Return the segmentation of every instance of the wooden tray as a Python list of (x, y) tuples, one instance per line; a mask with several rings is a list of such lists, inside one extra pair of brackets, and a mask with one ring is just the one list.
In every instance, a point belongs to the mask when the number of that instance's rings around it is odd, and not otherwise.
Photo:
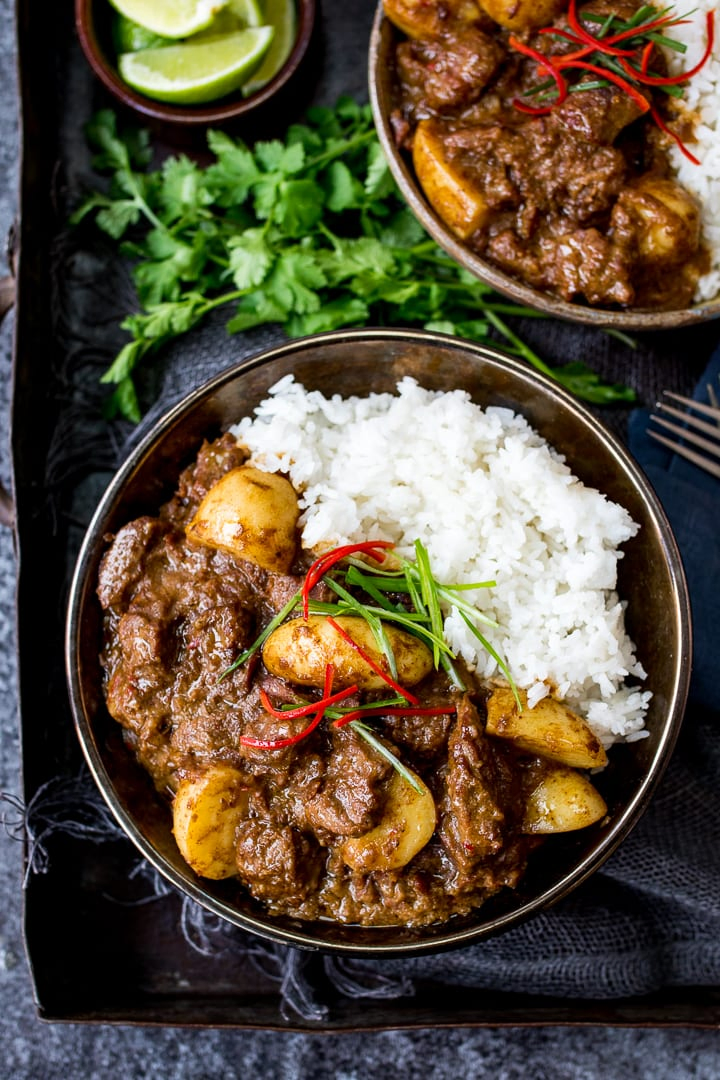
[[(57, 836), (48, 842), (48, 872), (29, 874), (25, 898), (25, 935), (39, 1017), (49, 1020), (325, 1031), (452, 1026), (554, 1025), (713, 1026), (720, 1024), (720, 988), (671, 990), (645, 998), (607, 1001), (529, 997), (420, 984), (414, 997), (358, 1003), (335, 994), (323, 974), (322, 957), (313, 954), (309, 961), (320, 1000), (328, 1006), (327, 1018), (310, 1022), (282, 1012), (278, 982), (257, 968), (242, 950), (222, 957), (200, 955), (179, 934), (181, 900), (173, 894), (144, 904), (130, 903), (142, 891), (133, 878), (138, 856), (128, 840), (106, 843), (101, 852), (90, 842)], [(12, 433), (19, 568), (18, 627), (24, 794), (28, 804), (49, 781), (77, 776), (83, 766), (67, 702), (62, 650), (67, 582), (85, 522), (76, 504), (88, 505), (88, 486), (100, 494), (110, 466), (106, 455), (57, 475), (47, 469), (78, 408), (77, 372), (71, 371), (58, 326), (59, 283), (53, 270), (53, 254), (63, 239), (67, 188), (78, 187), (78, 175), (90, 166), (81, 128), (96, 108), (109, 104), (87, 68), (74, 36), (71, 0), (49, 6), (38, 0), (25, 0), (17, 5), (22, 124), (21, 214)], [(649, 402), (662, 385), (689, 392), (705, 362), (717, 331), (703, 326), (643, 343), (634, 354), (595, 331), (559, 324), (527, 327), (548, 357), (588, 359), (603, 376), (632, 382)], [(342, 92), (366, 99), (366, 55), (373, 12), (367, 0), (346, 0), (339, 10), (327, 3), (320, 29), (321, 57), (313, 99), (330, 103)], [(235, 347), (233, 355), (255, 351), (259, 340), (250, 335)], [(613, 410), (603, 416), (617, 430), (623, 430), (625, 411)], [(43, 597), (42, 622), (38, 621), (37, 596)], [(278, 129), (295, 117), (277, 118)]]

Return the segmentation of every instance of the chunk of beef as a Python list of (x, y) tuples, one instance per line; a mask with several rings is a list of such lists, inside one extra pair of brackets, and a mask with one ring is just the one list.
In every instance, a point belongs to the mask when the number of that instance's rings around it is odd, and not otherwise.
[[(575, 137), (596, 145), (611, 145), (623, 129), (640, 117), (644, 112), (636, 101), (618, 87), (610, 86), (579, 91), (569, 94), (565, 101), (554, 109), (551, 115), (556, 123)], [(579, 83), (590, 82), (589, 78)], [(652, 95), (646, 93), (648, 101)]]
[(142, 577), (147, 553), (155, 543), (164, 530), (157, 519), (145, 516), (136, 519), (121, 528), (114, 538), (111, 546), (104, 555), (100, 565), (97, 592), (101, 606), (106, 609), (111, 606), (124, 607), (128, 602), (134, 588)]
[(329, 759), (322, 789), (307, 805), (306, 818), (309, 826), (320, 834), (358, 836), (370, 830), (379, 819), (385, 799), (383, 781), (392, 767), (380, 755), (354, 732), (346, 727), (333, 732), (333, 748)]
[(448, 743), (448, 760), (445, 795), (440, 808), (440, 836), (445, 847), (459, 871), (467, 875), (480, 862), (498, 853), (503, 848), (504, 838), (505, 813), (501, 803), (500, 783), (495, 757), (483, 732), (476, 708), (467, 695), (459, 703), (456, 721)]
[(204, 442), (194, 462), (181, 473), (176, 495), (161, 509), (161, 517), (167, 518), (184, 523), (190, 520), (200, 503), (207, 493), (221, 477), (231, 470), (244, 464), (249, 456), (247, 450), (239, 445), (232, 434), (226, 433), (212, 442)]
[(448, 32), (438, 37), (404, 42), (397, 49), (398, 66), (412, 111), (417, 114), (417, 106), (422, 98), (431, 112), (445, 112), (467, 106), (478, 100), (485, 87), (495, 74), (506, 52), (498, 41), (474, 27), (468, 27), (459, 34)]
[(527, 249), (520, 238), (509, 228), (491, 238), (487, 249), (492, 258), (507, 271), (521, 277), (537, 288), (549, 288), (568, 301), (585, 299), (590, 303), (606, 306), (631, 304), (636, 293), (630, 279), (630, 268), (623, 259), (621, 250), (596, 229), (580, 229), (560, 235), (543, 235), (541, 247)]
[(239, 876), (248, 886), (256, 898), (263, 900), (282, 900), (285, 905), (299, 901), (315, 888), (321, 868), (321, 861), (318, 848), (309, 838), (291, 827), (270, 819), (265, 820), (256, 818), (243, 821), (238, 828), (236, 853)]

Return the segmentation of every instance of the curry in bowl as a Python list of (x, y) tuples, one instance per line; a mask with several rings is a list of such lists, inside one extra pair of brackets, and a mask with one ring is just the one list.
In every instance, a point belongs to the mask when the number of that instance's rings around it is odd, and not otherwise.
[(383, 0), (384, 13), (401, 33), (394, 50), (394, 101), (389, 121), (396, 146), (408, 155), (421, 188), (434, 212), (469, 250), (512, 279), (561, 301), (609, 310), (676, 311), (720, 293), (720, 253), (717, 230), (719, 180), (713, 167), (719, 71), (712, 3), (703, 3), (687, 17), (673, 7), (660, 9), (631, 0), (594, 0), (580, 5), (557, 0), (529, 3), (520, 0)]
[(464, 392), (429, 391), (407, 378), (390, 394), (328, 399), (286, 379), (239, 426), (204, 444), (166, 503), (118, 528), (100, 564), (97, 592), (104, 614), (104, 693), (110, 715), (122, 725), (126, 744), (168, 802), (179, 852), (201, 879), (237, 881), (270, 915), (372, 927), (421, 927), (471, 913), (496, 894), (520, 884), (531, 853), (552, 836), (597, 826), (607, 819), (602, 774), (614, 741), (643, 739), (650, 691), (641, 687), (644, 673), (625, 630), (614, 578), (621, 545), (638, 531), (628, 513), (573, 477), (563, 459), (519, 416), (506, 408), (479, 409)]

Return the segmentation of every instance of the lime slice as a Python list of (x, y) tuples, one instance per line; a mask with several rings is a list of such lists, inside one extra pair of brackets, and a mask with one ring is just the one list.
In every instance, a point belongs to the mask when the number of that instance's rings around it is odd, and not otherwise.
[(116, 54), (138, 51), (149, 48), (156, 47), (169, 43), (172, 39), (163, 37), (147, 29), (117, 12), (113, 21), (113, 40)]
[(256, 69), (266, 53), (274, 36), (273, 27), (263, 26), (209, 39), (201, 42), (189, 42), (120, 55), (118, 61), (119, 74), (128, 84), (145, 95), (154, 99), (181, 104), (196, 104), (214, 100), (237, 90)]
[(112, 5), (125, 17), (145, 28), (163, 37), (174, 38), (184, 38), (208, 26), (219, 11), (226, 6), (227, 0), (111, 0)]
[(197, 41), (206, 40), (212, 37), (234, 33), (245, 28), (258, 27), (264, 24), (263, 13), (257, 0), (229, 0), (228, 4), (215, 17), (208, 27), (195, 35), (192, 40)]
[(295, 0), (264, 0), (264, 21), (275, 28), (275, 36), (264, 60), (252, 78), (243, 87), (243, 95), (247, 96), (258, 90), (273, 78), (286, 62), (297, 38), (297, 16)]
[(245, 27), (257, 27), (264, 24), (270, 24), (272, 20), (264, 18), (262, 5), (256, 0), (228, 0), (226, 11), (232, 15)]

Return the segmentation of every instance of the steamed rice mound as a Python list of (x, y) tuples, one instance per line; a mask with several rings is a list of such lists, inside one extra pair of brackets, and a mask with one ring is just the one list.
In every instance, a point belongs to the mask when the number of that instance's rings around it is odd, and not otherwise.
[[(445, 393), (423, 389), (411, 378), (402, 379), (393, 393), (346, 399), (308, 392), (289, 375), (275, 385), (253, 415), (232, 429), (259, 468), (287, 473), (300, 496), (303, 547), (313, 549), (378, 538), (393, 541), (401, 554), (413, 559), (416, 537), (427, 547), (434, 575), (444, 583), (497, 582), (465, 595), (500, 626), (481, 629), (496, 651), (504, 657), (517, 684), (528, 690), (531, 705), (550, 692), (582, 714), (606, 747), (618, 740), (642, 738), (649, 692), (623, 685), (628, 677), (646, 677), (624, 628), (624, 607), (615, 590), (620, 546), (639, 530), (625, 510), (574, 477), (561, 456), (518, 415), (506, 408), (476, 406), (464, 390)], [(499, 676), (496, 662), (484, 651), (457, 613), (445, 621), (449, 645), (486, 679)]]

